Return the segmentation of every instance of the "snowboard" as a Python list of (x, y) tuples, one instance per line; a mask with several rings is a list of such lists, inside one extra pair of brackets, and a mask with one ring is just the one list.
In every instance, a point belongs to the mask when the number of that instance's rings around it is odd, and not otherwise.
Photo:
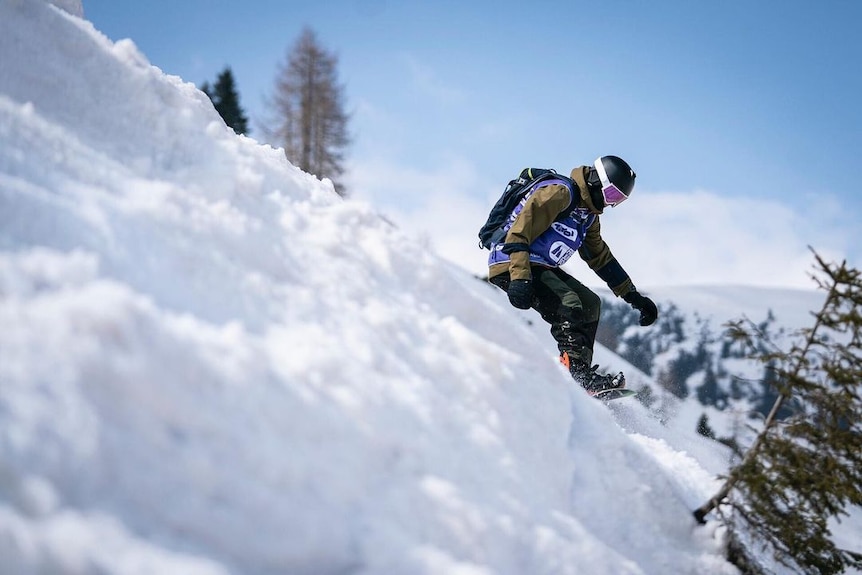
[(615, 389), (610, 389), (597, 392), (592, 397), (606, 402), (626, 397), (636, 396), (637, 392), (633, 390), (625, 388), (617, 388)]

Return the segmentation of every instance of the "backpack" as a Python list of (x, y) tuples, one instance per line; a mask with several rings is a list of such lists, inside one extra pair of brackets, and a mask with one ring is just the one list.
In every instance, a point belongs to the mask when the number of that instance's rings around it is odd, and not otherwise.
[(491, 210), (487, 220), (478, 233), (480, 247), (490, 249), (491, 243), (497, 243), (504, 237), (503, 228), (512, 212), (521, 200), (534, 185), (544, 180), (552, 178), (561, 179), (569, 179), (559, 175), (554, 169), (532, 168), (524, 168), (516, 179), (511, 180), (507, 185), (503, 193)]

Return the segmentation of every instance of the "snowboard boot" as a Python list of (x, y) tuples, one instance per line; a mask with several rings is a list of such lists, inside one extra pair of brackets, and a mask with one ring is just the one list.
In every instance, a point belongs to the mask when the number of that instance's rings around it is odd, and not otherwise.
[(580, 384), (590, 395), (594, 395), (599, 392), (611, 389), (619, 389), (625, 387), (625, 378), (622, 371), (615, 375), (597, 373), (598, 365), (589, 366), (589, 364), (579, 359), (571, 358), (567, 352), (563, 352), (560, 359), (562, 364), (567, 367), (574, 380)]

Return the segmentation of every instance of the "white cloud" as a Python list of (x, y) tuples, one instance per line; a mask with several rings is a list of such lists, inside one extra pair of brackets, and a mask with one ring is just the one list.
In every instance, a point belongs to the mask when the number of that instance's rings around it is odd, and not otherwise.
[(813, 259), (807, 245), (818, 248), (819, 241), (801, 216), (782, 204), (767, 200), (733, 198), (705, 191), (686, 192), (637, 193), (628, 203), (609, 211), (603, 219), (604, 236), (621, 262), (636, 282), (643, 285), (736, 284), (812, 288), (808, 275)]
[[(826, 201), (818, 213), (801, 214), (778, 201), (732, 197), (708, 191), (678, 192), (654, 192), (639, 190), (628, 203), (607, 211), (601, 218), (603, 236), (622, 265), (641, 288), (677, 285), (733, 284), (814, 289), (810, 275), (814, 261), (809, 245), (828, 260), (841, 260), (852, 247), (853, 228), (837, 228), (827, 222), (836, 216)], [(426, 243), (443, 257), (476, 274), (485, 274), (487, 252), (478, 248), (476, 234), (505, 182), (485, 182), (469, 162), (455, 158), (428, 170), (391, 166), (384, 159), (355, 165), (352, 170), (352, 187), (360, 198), (370, 202), (402, 228), (414, 231), (418, 240)], [(600, 286), (603, 282), (577, 258), (566, 266), (568, 271), (590, 286)]]
[(419, 61), (416, 57), (410, 54), (403, 54), (401, 58), (405, 65), (407, 72), (407, 77), (411, 86), (419, 92), (436, 102), (444, 105), (462, 103), (466, 98), (466, 92), (444, 82), (431, 66)]
[(482, 181), (472, 164), (461, 159), (453, 157), (427, 170), (394, 165), (383, 159), (367, 159), (350, 166), (348, 186), (358, 199), (367, 201), (401, 228), (414, 231), (418, 241), (425, 243), (439, 254), (473, 273), (486, 274), (487, 252), (478, 247), (478, 230), (484, 222), (491, 205), (502, 188), (491, 183)]

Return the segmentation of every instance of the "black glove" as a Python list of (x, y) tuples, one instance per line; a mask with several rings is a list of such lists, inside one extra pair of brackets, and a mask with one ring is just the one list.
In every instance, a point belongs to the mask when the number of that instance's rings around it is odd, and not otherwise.
[(521, 309), (528, 309), (532, 306), (533, 292), (532, 280), (526, 279), (518, 279), (510, 281), (507, 291), (510, 303), (515, 307)]
[(632, 307), (640, 312), (639, 324), (642, 326), (648, 326), (652, 324), (656, 321), (658, 314), (658, 309), (654, 302), (650, 299), (642, 295), (636, 290), (632, 290), (623, 296), (624, 301), (630, 304)]

